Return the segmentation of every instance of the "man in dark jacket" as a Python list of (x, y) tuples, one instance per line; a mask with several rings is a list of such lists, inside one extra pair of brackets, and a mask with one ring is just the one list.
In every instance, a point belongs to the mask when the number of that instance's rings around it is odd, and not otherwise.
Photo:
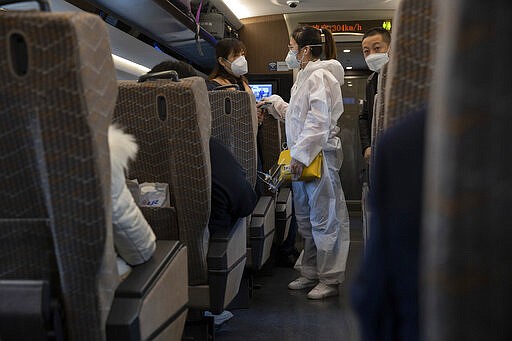
[(366, 90), (366, 98), (363, 104), (363, 108), (359, 118), (359, 128), (362, 152), (364, 157), (365, 165), (364, 169), (365, 173), (363, 177), (362, 195), (363, 237), (365, 243), (369, 237), (368, 228), (368, 222), (371, 218), (371, 211), (368, 207), (367, 200), (369, 189), (369, 172), (369, 163), (371, 156), (371, 142), (372, 123), (374, 111), (374, 102), (375, 96), (378, 90), (378, 79), (379, 73), (382, 68), (389, 60), (389, 51), (391, 40), (390, 34), (386, 29), (376, 27), (367, 31), (363, 37), (362, 42), (362, 47), (365, 60), (369, 68), (373, 72), (368, 79)]
[(366, 90), (366, 98), (363, 104), (363, 109), (359, 117), (359, 126), (362, 152), (366, 161), (370, 160), (371, 150), (371, 128), (372, 124), (375, 94), (377, 93), (378, 75), (383, 65), (387, 63), (389, 59), (388, 54), (391, 42), (391, 37), (390, 32), (382, 28), (373, 28), (366, 32), (362, 40), (363, 55), (369, 67), (373, 72), (368, 79)]

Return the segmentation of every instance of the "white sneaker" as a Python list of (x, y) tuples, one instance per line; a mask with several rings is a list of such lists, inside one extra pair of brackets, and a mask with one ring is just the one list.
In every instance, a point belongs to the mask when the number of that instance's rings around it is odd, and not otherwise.
[(204, 316), (211, 317), (209, 316), (213, 316), (214, 320), (214, 324), (215, 326), (219, 326), (231, 319), (234, 315), (229, 311), (225, 310), (221, 313), (216, 315), (217, 314), (212, 314), (211, 312), (207, 311), (205, 311)]
[(310, 279), (301, 276), (296, 279), (288, 284), (288, 288), (292, 290), (300, 290), (305, 288), (312, 287), (317, 283), (317, 280)]
[(309, 299), (320, 299), (332, 296), (337, 296), (338, 294), (338, 285), (328, 285), (320, 282), (320, 283), (313, 288), (307, 295), (308, 300)]

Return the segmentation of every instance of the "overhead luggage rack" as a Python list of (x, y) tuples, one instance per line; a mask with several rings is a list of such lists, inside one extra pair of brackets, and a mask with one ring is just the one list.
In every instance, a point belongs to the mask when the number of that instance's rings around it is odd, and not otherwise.
[[(119, 28), (162, 51), (182, 60), (190, 61), (195, 68), (205, 73), (209, 73), (215, 64), (215, 54), (214, 47), (218, 41), (204, 29), (197, 25), (191, 13), (186, 13), (170, 0), (140, 0), (136, 1), (116, 0), (87, 0), (88, 4), (94, 6), (107, 23)], [(70, 2), (90, 12), (90, 6), (85, 7), (82, 1), (72, 0)], [(141, 34), (147, 37), (142, 37)]]

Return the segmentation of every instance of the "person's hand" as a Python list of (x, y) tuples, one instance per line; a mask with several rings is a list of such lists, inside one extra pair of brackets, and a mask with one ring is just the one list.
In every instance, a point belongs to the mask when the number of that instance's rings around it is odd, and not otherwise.
[(269, 102), (273, 104), (268, 108), (268, 110), (271, 115), (275, 117), (280, 117), (283, 121), (285, 118), (288, 106), (288, 102), (287, 104), (280, 96), (276, 95), (271, 95), (271, 96), (263, 98), (261, 102), (267, 103)]
[(365, 161), (369, 162), (369, 161), (371, 157), (371, 147), (367, 147), (364, 152), (364, 157)]
[(257, 117), (258, 125), (261, 125), (263, 121), (264, 117), (264, 110), (266, 110), (260, 107), (266, 103), (263, 101), (258, 101), (256, 104), (257, 113)]
[(264, 117), (264, 110), (260, 109), (262, 108), (257, 108), (257, 115), (258, 125), (261, 125), (263, 123)]
[(290, 171), (292, 174), (292, 180), (298, 180), (302, 174), (303, 170), (305, 167), (305, 165), (299, 161), (293, 158), (292, 157), (290, 164)]

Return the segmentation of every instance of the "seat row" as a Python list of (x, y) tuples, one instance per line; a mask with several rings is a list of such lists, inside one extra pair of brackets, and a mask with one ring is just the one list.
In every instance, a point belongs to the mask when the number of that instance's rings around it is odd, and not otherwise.
[[(368, 298), (378, 298), (384, 307), (372, 310), (361, 324), (369, 333), (362, 338), (375, 339), (377, 334), (402, 335), (404, 339), (444, 340), (467, 339), (508, 339), (512, 333), (506, 312), (512, 274), (507, 262), (511, 259), (510, 243), (512, 239), (508, 213), (511, 201), (512, 165), (507, 139), (512, 120), (510, 113), (511, 98), (504, 93), (511, 71), (501, 53), (488, 53), (511, 33), (508, 19), (512, 6), (510, 2), (495, 0), (483, 4), (477, 0), (448, 2), (436, 0), (401, 0), (395, 16), (390, 61), (379, 76), (379, 97), (376, 101), (372, 157), (376, 155), (375, 171), (380, 210), (379, 234), (372, 235), (365, 255), (369, 258), (365, 278), (373, 278), (371, 274), (386, 268), (387, 274), (379, 287), (370, 282)], [(416, 214), (406, 209), (411, 201), (419, 206)], [(411, 174), (420, 179), (409, 192)], [(404, 141), (408, 148), (391, 142)], [(375, 321), (390, 322), (385, 327)], [(483, 33), (476, 27), (487, 27)], [(378, 292), (379, 288), (385, 288), (386, 293)], [(414, 224), (407, 223), (412, 215)], [(387, 249), (381, 245), (395, 245)]]
[[(239, 220), (231, 231), (208, 235), (208, 221), (211, 207), (211, 182), (209, 138), (215, 136), (230, 149), (246, 171), (249, 182), (254, 186), (257, 177), (255, 102), (252, 94), (235, 91), (220, 91), (208, 94), (203, 78), (194, 77), (180, 80), (149, 79), (143, 82), (116, 81), (105, 25), (99, 17), (85, 13), (47, 13), (10, 11), (0, 14), (0, 44), (7, 47), (0, 56), (0, 72), (5, 76), (0, 88), (0, 173), (0, 243), (0, 337), (4, 340), (17, 339), (22, 329), (27, 337), (43, 339), (50, 335), (61, 334), (72, 340), (180, 339), (189, 310), (220, 313), (232, 302), (238, 292), (245, 269), (258, 270), (268, 260), (275, 232), (275, 197), (261, 197), (252, 216)], [(171, 208), (141, 208), (157, 237), (157, 250), (149, 262), (136, 268), (120, 286), (116, 268), (111, 223), (110, 171), (107, 129), (112, 122), (118, 123), (136, 138), (140, 148), (137, 160), (130, 167), (128, 178), (144, 182), (157, 182), (170, 184)], [(280, 227), (289, 227), (290, 195), (280, 195)], [(286, 231), (279, 231), (280, 241), (286, 239)]]

